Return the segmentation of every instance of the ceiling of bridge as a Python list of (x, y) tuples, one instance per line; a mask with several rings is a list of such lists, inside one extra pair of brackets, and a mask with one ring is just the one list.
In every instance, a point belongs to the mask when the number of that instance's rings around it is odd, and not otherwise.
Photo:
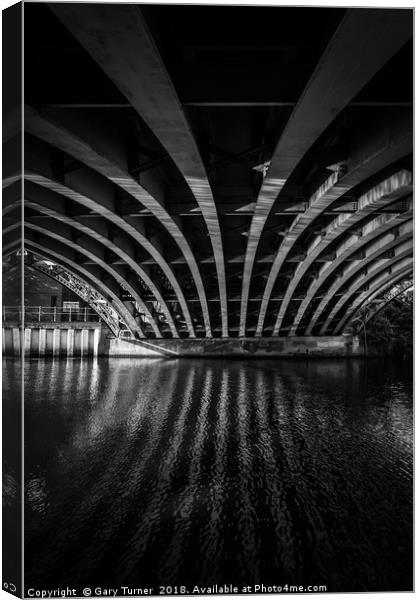
[[(25, 12), (26, 239), (28, 245), (94, 281), (113, 298), (121, 298), (122, 286), (129, 287), (134, 301), (123, 304), (136, 321), (136, 311), (147, 315), (145, 334), (166, 336), (277, 335), (338, 332), (363, 293), (365, 300), (399, 278), (410, 276), (412, 233), (412, 11), (406, 10), (313, 8), (55, 4), (26, 3)], [(328, 326), (324, 327), (339, 300), (343, 301)], [(363, 279), (371, 281), (369, 293), (363, 287)]]

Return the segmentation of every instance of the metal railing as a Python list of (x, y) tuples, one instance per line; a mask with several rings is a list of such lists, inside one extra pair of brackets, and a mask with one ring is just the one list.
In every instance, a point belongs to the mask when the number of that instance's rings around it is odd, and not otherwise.
[(94, 310), (87, 307), (81, 308), (65, 308), (38, 306), (3, 306), (2, 311), (3, 322), (20, 322), (23, 320), (30, 323), (39, 322), (55, 322), (59, 323), (74, 322), (101, 322), (101, 318)]

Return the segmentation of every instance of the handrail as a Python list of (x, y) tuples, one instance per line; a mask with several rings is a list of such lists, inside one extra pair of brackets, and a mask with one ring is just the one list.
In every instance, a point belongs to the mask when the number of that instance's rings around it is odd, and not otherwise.
[(102, 322), (103, 320), (99, 314), (94, 310), (87, 307), (77, 308), (66, 308), (46, 306), (8, 306), (6, 305), (2, 307), (2, 316), (4, 322), (11, 321), (20, 321), (23, 319), (27, 322)]

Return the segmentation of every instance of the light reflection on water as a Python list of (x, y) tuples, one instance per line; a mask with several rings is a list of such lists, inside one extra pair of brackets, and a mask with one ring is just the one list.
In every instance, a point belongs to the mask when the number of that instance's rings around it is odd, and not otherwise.
[[(91, 361), (28, 361), (26, 365), (26, 582), (35, 585), (159, 585), (267, 584), (328, 585), (329, 591), (411, 590), (412, 401), (409, 372), (382, 360), (301, 361), (133, 360), (120, 359)], [(13, 362), (8, 361), (6, 384), (11, 386)]]

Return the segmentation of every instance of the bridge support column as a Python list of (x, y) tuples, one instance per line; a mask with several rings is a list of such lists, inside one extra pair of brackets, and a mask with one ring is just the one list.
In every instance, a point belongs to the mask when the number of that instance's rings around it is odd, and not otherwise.
[(16, 328), (13, 328), (12, 338), (13, 344), (13, 354), (18, 357), (20, 356), (21, 342), (21, 329), (18, 327), (14, 327)]
[(32, 331), (29, 329), (25, 329), (24, 334), (24, 351), (25, 357), (29, 357), (31, 350), (31, 337)]
[(67, 357), (73, 357), (74, 353), (74, 330), (70, 329), (67, 332)]
[(83, 329), (81, 332), (81, 357), (86, 356), (88, 353), (89, 348), (88, 347), (88, 340), (89, 338), (88, 333), (89, 333), (87, 329)]
[(38, 354), (39, 356), (43, 356), (45, 355), (46, 345), (46, 329), (40, 329), (39, 332), (39, 337)]
[(93, 335), (93, 356), (96, 357), (98, 356), (98, 349), (99, 345), (100, 335), (101, 330), (99, 329), (95, 329)]
[(53, 357), (55, 357), (59, 356), (60, 350), (60, 331), (59, 329), (55, 329), (53, 330), (52, 343), (52, 353)]

